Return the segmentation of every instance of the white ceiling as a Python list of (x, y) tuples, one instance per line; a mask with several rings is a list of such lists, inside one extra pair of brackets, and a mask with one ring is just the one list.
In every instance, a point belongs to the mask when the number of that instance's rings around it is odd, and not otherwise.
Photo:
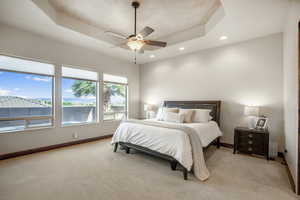
[[(155, 30), (153, 37), (169, 39), (166, 35), (174, 33), (173, 38), (183, 41), (173, 45), (155, 51), (137, 55), (137, 60), (139, 64), (150, 62), (180, 55), (206, 48), (210, 48), (246, 40), (275, 33), (282, 32), (288, 5), (288, 0), (221, 0), (224, 9), (218, 9), (211, 18), (206, 25), (206, 35), (197, 38), (191, 37), (186, 41), (183, 40), (180, 31), (190, 28), (202, 20), (194, 20), (195, 16), (203, 16), (204, 10), (200, 12), (201, 6), (197, 2), (202, 3), (209, 7), (206, 0), (190, 0), (191, 4), (183, 5), (173, 5), (171, 0), (144, 0), (140, 1), (145, 5), (142, 16), (138, 22), (140, 29), (146, 25), (152, 26)], [(114, 47), (108, 43), (87, 35), (56, 24), (49, 16), (49, 13), (53, 13), (53, 9), (47, 8), (48, 15), (34, 3), (30, 0), (1, 0), (0, 5), (0, 22), (42, 35), (58, 40), (94, 49), (108, 55), (132, 62), (134, 56), (132, 52), (119, 48)], [(98, 13), (96, 8), (100, 6), (99, 0), (88, 0), (89, 3), (85, 3), (83, 7), (79, 7), (78, 0), (49, 0), (57, 10), (91, 25), (105, 29), (109, 28), (118, 33), (129, 34), (125, 31), (132, 26), (132, 10), (124, 5), (130, 3), (130, 0), (123, 0), (122, 3), (110, 12)], [(85, 6), (90, 8), (95, 15), (103, 20), (93, 20), (89, 14), (84, 11)], [(176, 18), (177, 12), (183, 12), (183, 16), (194, 16), (194, 18)], [(104, 10), (109, 10), (106, 6), (115, 6), (108, 3), (110, 0), (103, 0), (103, 6)], [(229, 38), (220, 42), (218, 38), (224, 34)], [(45, 5), (48, 4), (48, 0), (33, 0)], [(162, 5), (161, 9), (155, 10), (153, 16), (153, 9)], [(178, 47), (185, 47), (185, 51), (179, 51)], [(150, 58), (149, 54), (154, 54), (156, 58)], [(116, 0), (112, 2), (121, 2)], [(192, 5), (196, 5), (194, 9)], [(187, 14), (191, 11), (191, 15)], [(60, 4), (57, 2), (64, 2)]]

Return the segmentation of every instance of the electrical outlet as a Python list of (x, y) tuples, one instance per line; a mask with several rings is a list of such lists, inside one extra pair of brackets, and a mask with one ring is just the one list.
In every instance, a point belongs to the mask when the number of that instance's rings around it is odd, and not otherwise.
[(78, 138), (78, 134), (76, 133), (77, 132), (73, 133), (73, 138), (76, 139)]

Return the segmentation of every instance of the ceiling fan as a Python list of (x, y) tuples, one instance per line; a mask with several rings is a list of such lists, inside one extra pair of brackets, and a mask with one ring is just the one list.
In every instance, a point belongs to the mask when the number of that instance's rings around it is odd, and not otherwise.
[(143, 47), (146, 47), (147, 45), (159, 47), (164, 47), (168, 46), (166, 42), (149, 40), (147, 40), (143, 39), (148, 36), (155, 31), (152, 28), (147, 26), (143, 29), (137, 34), (136, 30), (137, 14), (137, 8), (139, 8), (140, 4), (139, 2), (135, 1), (132, 2), (132, 6), (135, 10), (134, 21), (134, 34), (131, 35), (127, 37), (123, 35), (109, 31), (106, 31), (105, 33), (110, 36), (119, 40), (122, 39), (124, 40), (124, 44), (125, 44), (133, 51), (140, 53), (144, 53), (144, 51)]

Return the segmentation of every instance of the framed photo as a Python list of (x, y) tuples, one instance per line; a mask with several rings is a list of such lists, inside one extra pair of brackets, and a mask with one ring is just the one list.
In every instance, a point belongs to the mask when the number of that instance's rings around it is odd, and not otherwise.
[(266, 129), (267, 125), (268, 118), (264, 117), (259, 117), (256, 123), (256, 124), (255, 128), (258, 129)]

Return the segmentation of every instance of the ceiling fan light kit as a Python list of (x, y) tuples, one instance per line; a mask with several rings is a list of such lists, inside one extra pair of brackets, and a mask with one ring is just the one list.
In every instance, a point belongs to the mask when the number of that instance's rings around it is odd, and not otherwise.
[(135, 37), (131, 37), (131, 39), (130, 37), (127, 43), (127, 45), (131, 50), (135, 51), (139, 51), (145, 44), (143, 40), (140, 40)]

